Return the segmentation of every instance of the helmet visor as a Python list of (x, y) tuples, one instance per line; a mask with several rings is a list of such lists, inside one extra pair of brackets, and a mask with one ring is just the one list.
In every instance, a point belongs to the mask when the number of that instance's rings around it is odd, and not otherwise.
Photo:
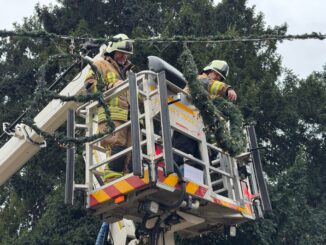
[(125, 42), (124, 40), (124, 45), (122, 45), (119, 47), (118, 48), (119, 51), (131, 54), (133, 53), (133, 46), (132, 41), (128, 40), (126, 40)]

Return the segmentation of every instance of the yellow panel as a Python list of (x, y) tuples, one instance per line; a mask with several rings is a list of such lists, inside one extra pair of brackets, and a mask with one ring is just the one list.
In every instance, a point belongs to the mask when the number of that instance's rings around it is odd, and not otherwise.
[[(174, 105), (187, 112), (193, 115), (195, 115), (195, 112), (191, 109), (182, 103), (180, 102), (175, 102)], [(168, 102), (169, 102), (173, 101), (173, 97), (169, 96), (168, 98)]]
[(178, 182), (178, 177), (175, 175), (170, 174), (163, 182), (168, 185), (174, 187), (175, 187)]
[(126, 193), (131, 191), (135, 189), (134, 187), (130, 185), (127, 181), (123, 180), (124, 181), (121, 181), (113, 185), (116, 188), (122, 193)]
[(149, 182), (149, 174), (148, 170), (145, 170), (144, 172), (144, 176), (141, 180), (145, 182), (147, 185)]
[(194, 194), (198, 189), (199, 185), (196, 184), (192, 182), (189, 182), (186, 187), (186, 192), (192, 194)]
[(243, 212), (247, 214), (252, 215), (252, 210), (250, 206), (250, 204), (246, 203), (245, 204), (245, 210)]
[(96, 192), (91, 195), (100, 203), (104, 202), (111, 199), (109, 195), (108, 195), (102, 190), (100, 190)]
[(231, 208), (243, 213), (249, 214), (251, 213), (250, 211), (250, 207), (249, 210), (245, 206), (245, 208), (242, 207), (234, 204), (232, 203), (227, 202), (222, 200), (220, 200), (222, 205), (226, 207)]

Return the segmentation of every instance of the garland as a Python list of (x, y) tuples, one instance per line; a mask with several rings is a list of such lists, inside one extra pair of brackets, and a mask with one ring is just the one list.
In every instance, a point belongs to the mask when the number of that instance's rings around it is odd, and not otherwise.
[[(34, 93), (33, 99), (29, 103), (28, 112), (24, 119), (24, 123), (31, 128), (45, 139), (51, 139), (60, 143), (61, 144), (68, 144), (72, 143), (79, 144), (85, 143), (93, 141), (113, 132), (115, 128), (115, 126), (111, 118), (111, 115), (107, 104), (104, 99), (102, 92), (98, 92), (91, 94), (86, 94), (74, 96), (65, 96), (57, 94), (50, 90), (45, 88), (45, 77), (47, 66), (55, 60), (65, 56), (59, 55), (55, 55), (49, 57), (46, 63), (40, 67), (38, 73), (40, 77), (39, 81)], [(106, 129), (104, 132), (95, 134), (95, 135), (77, 138), (73, 137), (68, 137), (61, 133), (56, 132), (52, 134), (44, 131), (35, 125), (34, 118), (40, 110), (39, 106), (45, 103), (43, 102), (48, 102), (54, 99), (58, 99), (64, 102), (70, 101), (74, 101), (80, 103), (84, 103), (88, 102), (92, 100), (97, 100), (99, 104), (104, 107), (106, 116)], [(88, 62), (94, 72), (95, 77), (98, 82), (98, 91), (102, 91), (105, 85), (102, 77), (100, 73), (97, 68), (92, 61), (81, 56), (83, 60)]]
[[(326, 38), (326, 34), (319, 33), (315, 32), (300, 34), (290, 34), (286, 35), (274, 34), (252, 35), (244, 36), (236, 36), (228, 34), (223, 34), (198, 37), (196, 36), (184, 36), (162, 37), (140, 38), (136, 38), (132, 40), (135, 42), (148, 42), (153, 43), (172, 42), (176, 43), (185, 42), (189, 43), (198, 42), (239, 42), (255, 42), (273, 40), (279, 41), (286, 40), (297, 40), (314, 39), (323, 40)], [(18, 37), (41, 38), (48, 38), (60, 40), (90, 41), (89, 40), (100, 42), (117, 41), (112, 37), (94, 37), (89, 38), (55, 34), (56, 33), (50, 33), (44, 30), (32, 31), (24, 31), (26, 30), (14, 31), (0, 30), (0, 37)]]
[[(214, 136), (215, 140), (222, 149), (228, 152), (232, 156), (239, 154), (245, 148), (245, 137), (242, 128), (243, 117), (239, 109), (232, 103), (220, 97), (216, 98), (213, 100), (209, 100), (209, 95), (202, 85), (197, 79), (198, 70), (191, 52), (185, 43), (184, 48), (179, 60), (183, 68), (183, 72), (188, 80), (188, 84), (193, 101), (193, 103), (199, 110), (206, 126), (206, 132), (210, 135)], [(230, 134), (226, 126), (224, 117), (225, 118), (230, 121)]]

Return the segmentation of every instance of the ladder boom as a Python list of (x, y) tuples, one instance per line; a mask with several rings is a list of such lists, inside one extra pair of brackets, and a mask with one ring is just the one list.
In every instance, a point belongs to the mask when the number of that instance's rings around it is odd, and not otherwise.
[[(40, 146), (34, 144), (24, 137), (14, 136), (0, 148), (0, 185), (4, 184), (8, 179), (24, 166), (24, 164), (40, 150)], [(34, 121), (37, 127), (47, 132), (53, 132), (61, 126), (66, 120), (66, 114), (69, 109), (76, 109), (78, 105), (76, 102), (62, 102), (59, 100), (52, 100), (39, 114), (35, 116)], [(69, 96), (79, 95), (84, 89), (84, 81), (90, 66), (88, 64), (60, 93), (60, 95)], [(30, 131), (29, 136), (32, 140), (38, 141), (41, 138), (34, 131)], [(103, 44), (98, 55), (93, 58), (95, 59), (99, 58), (105, 48)]]

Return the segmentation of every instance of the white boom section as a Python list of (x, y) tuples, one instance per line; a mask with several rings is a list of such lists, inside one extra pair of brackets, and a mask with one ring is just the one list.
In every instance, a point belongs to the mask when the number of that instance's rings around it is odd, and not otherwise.
[[(16, 135), (11, 138), (0, 150), (0, 185), (4, 184), (10, 177), (14, 174), (32, 157), (40, 150), (40, 146), (33, 144), (25, 137), (19, 137)], [(77, 108), (77, 103), (73, 102), (62, 102), (59, 100), (52, 100), (34, 119), (34, 121), (39, 128), (48, 132), (53, 132), (63, 124), (66, 120), (66, 114), (69, 108)], [(80, 94), (84, 88), (84, 82), (89, 68), (88, 64), (60, 93), (60, 95), (71, 96)], [(27, 130), (31, 139), (36, 141), (40, 141), (40, 137), (33, 131)], [(93, 58), (95, 59), (100, 58), (105, 48), (104, 44), (100, 49), (100, 53)]]

